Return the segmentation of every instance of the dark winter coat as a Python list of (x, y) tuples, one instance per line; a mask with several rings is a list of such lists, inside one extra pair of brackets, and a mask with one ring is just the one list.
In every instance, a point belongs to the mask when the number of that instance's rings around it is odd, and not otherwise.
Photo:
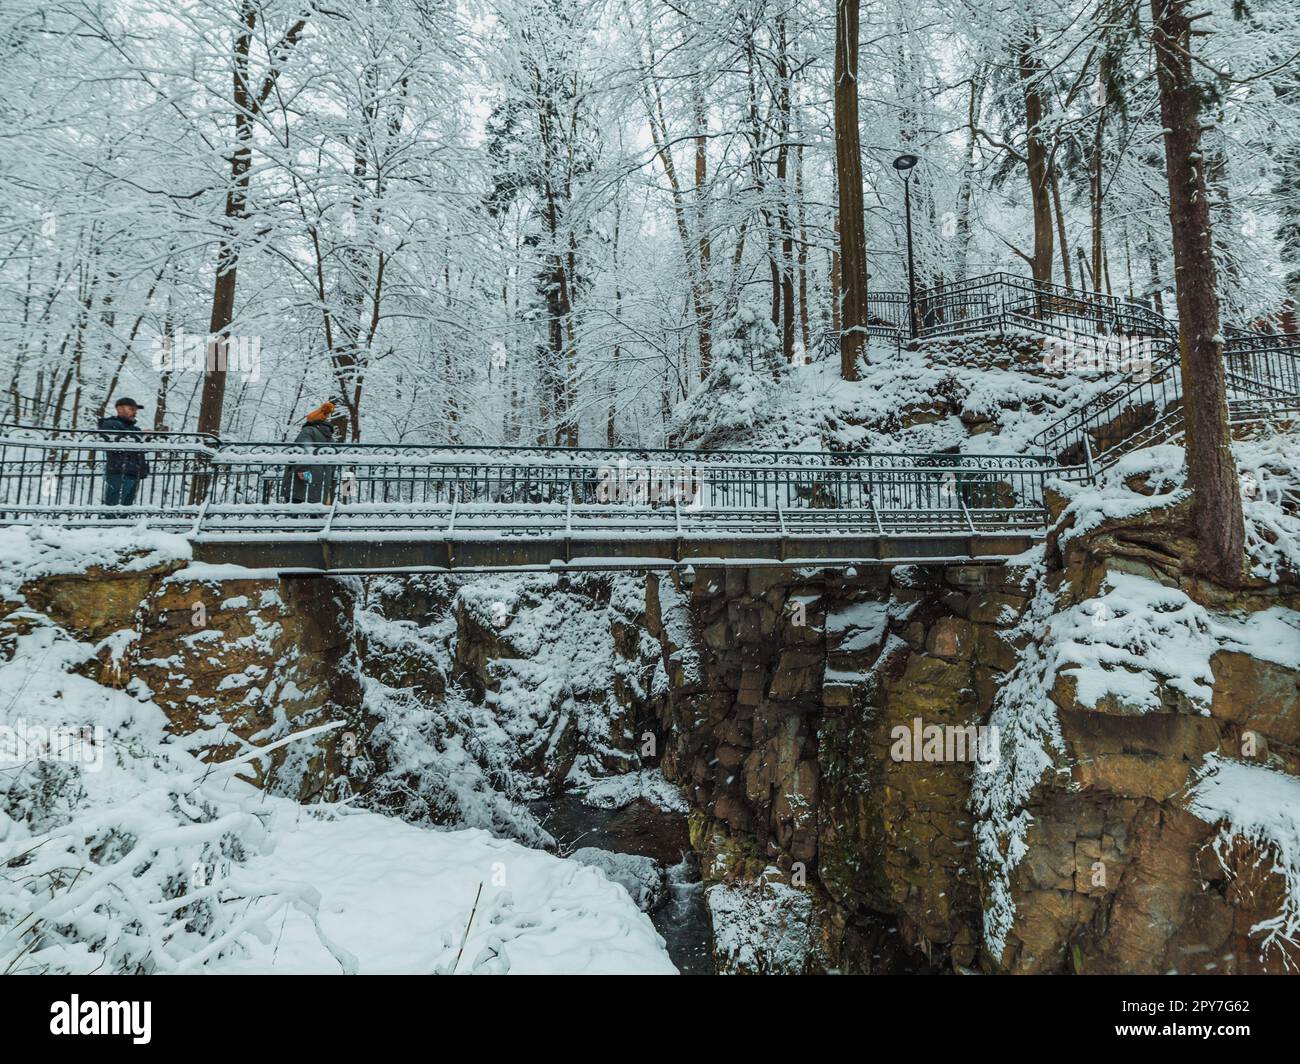
[[(331, 500), (335, 467), (330, 465), (305, 464), (290, 466), (286, 469), (282, 484), (283, 499), (297, 503), (304, 502), (322, 502)], [(333, 437), (332, 429), (325, 421), (307, 422), (299, 432), (294, 442), (302, 444), (317, 444), (330, 442)]]
[[(149, 465), (144, 451), (133, 448), (120, 450), (105, 450), (106, 462), (105, 473), (110, 474), (120, 474), (142, 479), (149, 475)], [(142, 433), (135, 420), (116, 416), (110, 416), (99, 419), (98, 428), (105, 431)]]

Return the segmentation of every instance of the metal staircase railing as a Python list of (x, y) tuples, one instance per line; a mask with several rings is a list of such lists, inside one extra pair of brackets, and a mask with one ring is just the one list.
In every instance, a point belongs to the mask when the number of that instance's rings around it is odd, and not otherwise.
[[(1169, 338), (1176, 332), (1172, 323), (1148, 306), (1118, 297), (1042, 282), (1010, 273), (1000, 272), (924, 288), (916, 294), (917, 338), (933, 338), (1012, 328), (1071, 339), (1082, 335)], [(907, 292), (877, 291), (868, 293), (869, 334), (906, 336), (909, 331)]]
[[(1096, 469), (1104, 469), (1129, 451), (1176, 436), (1183, 426), (1182, 404), (1183, 390), (1181, 362), (1172, 344), (1152, 366), (1149, 378), (1137, 382), (1121, 381), (1064, 416), (1033, 439), (1034, 445), (1063, 463), (1082, 462), (1085, 446), (1091, 450)], [(1224, 354), (1225, 376), (1230, 419), (1237, 423), (1300, 408), (1300, 337), (1233, 333), (1227, 337)]]

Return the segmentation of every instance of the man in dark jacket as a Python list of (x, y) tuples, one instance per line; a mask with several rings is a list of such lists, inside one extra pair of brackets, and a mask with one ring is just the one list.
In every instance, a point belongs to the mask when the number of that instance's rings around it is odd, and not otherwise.
[[(133, 447), (129, 449), (106, 450), (104, 505), (131, 506), (134, 502), (140, 481), (149, 476), (149, 466), (144, 452)], [(101, 418), (98, 423), (98, 428), (104, 431), (141, 433), (135, 419), (141, 407), (133, 398), (123, 397), (116, 400), (116, 416)]]
[[(282, 497), (294, 503), (311, 502), (319, 503), (331, 501), (335, 466), (323, 464), (303, 464), (289, 466), (285, 471), (282, 487)], [(306, 444), (329, 443), (333, 438), (333, 431), (329, 419), (334, 410), (334, 404), (328, 401), (308, 414), (294, 442)]]

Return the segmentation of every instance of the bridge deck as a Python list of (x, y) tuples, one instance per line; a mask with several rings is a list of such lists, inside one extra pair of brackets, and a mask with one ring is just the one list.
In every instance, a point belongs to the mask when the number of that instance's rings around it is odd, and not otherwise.
[(54, 523), (72, 527), (129, 529), (142, 526), (180, 534), (191, 540), (196, 561), (293, 572), (352, 573), (391, 571), (658, 569), (680, 564), (834, 566), (970, 560), (996, 562), (1025, 552), (1042, 536), (1045, 516), (1040, 507), (1001, 509), (963, 507), (959, 498), (951, 508), (898, 511), (863, 509), (686, 510), (673, 506), (646, 507), (490, 505), (475, 504), (385, 508), (372, 505), (186, 506), (171, 509), (106, 507), (56, 508), (0, 508), (0, 522), (29, 524)]
[(934, 537), (899, 539), (845, 537), (837, 543), (806, 539), (686, 540), (654, 539), (637, 542), (632, 550), (626, 541), (595, 540), (573, 541), (392, 540), (370, 541), (332, 538), (300, 541), (254, 542), (200, 538), (194, 544), (195, 561), (290, 573), (355, 574), (388, 572), (649, 570), (671, 568), (681, 564), (752, 567), (782, 566), (795, 568), (971, 562), (1002, 563), (1033, 546), (1035, 536), (965, 537)]
[(200, 534), (194, 538), (195, 560), (281, 570), (346, 573), (390, 571), (663, 569), (684, 563), (727, 566), (835, 566), (981, 560), (999, 562), (1028, 550), (1039, 536), (1023, 533), (965, 535), (955, 532), (884, 536), (841, 532), (829, 535), (789, 534), (737, 531), (686, 534), (642, 533), (634, 538), (589, 530), (569, 536), (561, 532), (495, 536), (467, 530), (441, 536), (435, 533), (389, 532), (376, 534), (333, 532), (324, 535), (290, 534), (245, 538), (236, 533)]

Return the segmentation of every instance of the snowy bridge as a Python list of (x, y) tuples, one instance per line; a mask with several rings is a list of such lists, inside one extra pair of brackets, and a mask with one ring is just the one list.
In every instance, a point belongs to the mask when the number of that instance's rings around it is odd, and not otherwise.
[[(1136, 375), (1122, 370), (1102, 379), (1091, 398), (1039, 434), (1029, 455), (992, 455), (405, 446), (369, 444), (234, 443), (188, 434), (126, 434), (0, 425), (0, 524), (47, 523), (91, 527), (146, 525), (188, 536), (198, 560), (305, 573), (443, 570), (657, 568), (683, 563), (796, 566), (948, 561), (999, 561), (1026, 551), (1045, 531), (1044, 486), (1050, 478), (1087, 479), (1134, 448), (1178, 436), (1182, 428), (1183, 385), (1174, 324), (1143, 304), (997, 274), (921, 291), (915, 300), (915, 332), (922, 339), (1015, 329), (1101, 352), (1138, 337), (1152, 356)], [(1230, 415), (1235, 422), (1294, 415), (1300, 408), (1300, 337), (1229, 329), (1224, 356)], [(151, 467), (130, 506), (104, 505), (106, 457), (114, 452), (144, 456)], [(913, 327), (905, 294), (874, 293), (868, 332), (901, 340)]]
[[(1081, 474), (1040, 457), (897, 454), (524, 448), (469, 448), (343, 444), (222, 443), (207, 437), (7, 428), (0, 438), (0, 523), (49, 523), (90, 527), (145, 525), (189, 537), (198, 560), (305, 573), (524, 568), (658, 568), (680, 563), (834, 565), (961, 559), (999, 560), (1025, 551), (1044, 530), (1043, 484), (1051, 476)], [(151, 466), (131, 506), (104, 506), (106, 456), (142, 454)]]

